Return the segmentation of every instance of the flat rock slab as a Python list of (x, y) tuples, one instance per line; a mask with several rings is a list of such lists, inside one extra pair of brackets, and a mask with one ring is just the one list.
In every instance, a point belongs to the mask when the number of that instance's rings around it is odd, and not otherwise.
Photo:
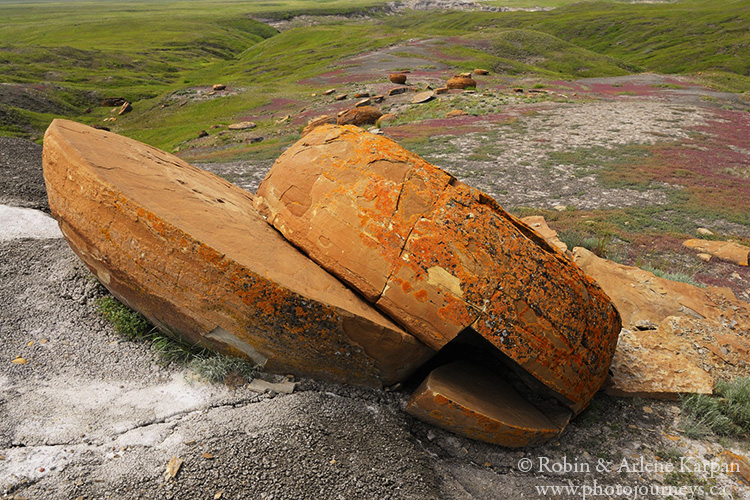
[(711, 393), (716, 380), (746, 376), (750, 371), (750, 304), (736, 299), (731, 290), (717, 287), (700, 288), (689, 284), (660, 278), (645, 270), (615, 263), (598, 257), (586, 249), (576, 247), (573, 251), (574, 260), (597, 281), (611, 298), (622, 315), (623, 325), (614, 358), (607, 390), (611, 395), (674, 398), (683, 393)]
[(748, 266), (748, 262), (750, 258), (750, 247), (733, 242), (696, 239), (691, 239), (684, 242), (683, 245), (689, 248), (715, 256), (719, 259), (735, 263), (741, 266)]
[(514, 390), (512, 386), (494, 373), (464, 361), (459, 361), (434, 369), (415, 392), (409, 401), (406, 411), (419, 419), (463, 436), (508, 447), (522, 447), (542, 444), (559, 435), (567, 424), (572, 412), (561, 407), (554, 407), (544, 412), (534, 406)]
[(435, 349), (440, 349), (466, 328), (472, 327), (515, 363), (564, 399), (575, 412), (583, 408), (604, 381), (620, 328), (619, 315), (597, 284), (523, 222), (504, 211), (492, 198), (466, 185), (388, 139), (364, 132), (360, 128), (322, 125), (303, 138), (280, 157), (259, 188), (256, 201), (261, 212), (292, 243), (359, 292), (407, 330)]
[(390, 384), (403, 379), (431, 355), (430, 349), (403, 331), (293, 247), (257, 214), (250, 194), (220, 178), (196, 168), (167, 153), (126, 138), (65, 120), (55, 120), (45, 135), (44, 170), (51, 209), (71, 247), (114, 296), (142, 313), (160, 329), (228, 354), (247, 357), (271, 372), (323, 378), (365, 385)]

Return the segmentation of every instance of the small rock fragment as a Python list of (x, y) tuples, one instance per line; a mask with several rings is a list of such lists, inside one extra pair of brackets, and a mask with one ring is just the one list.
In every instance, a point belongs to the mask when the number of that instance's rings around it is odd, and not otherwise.
[(336, 96), (333, 98), (337, 101), (340, 101), (345, 99), (347, 98), (347, 94), (340, 94)]
[(371, 104), (371, 99), (369, 98), (365, 98), (361, 100), (357, 102), (356, 101), (355, 107), (359, 107), (368, 106)]
[(473, 73), (477, 75), (488, 75), (489, 73), (489, 71), (485, 69), (481, 69), (477, 68), (478, 69), (474, 69)]
[(685, 247), (698, 250), (702, 253), (708, 253), (720, 259), (737, 264), (741, 266), (748, 266), (750, 255), (750, 247), (729, 241), (714, 241), (699, 239), (691, 239), (682, 243)]
[(165, 481), (169, 481), (174, 478), (175, 478), (179, 471), (183, 463), (183, 459), (179, 458), (180, 457), (173, 456), (168, 463), (164, 474), (165, 478)]
[(461, 116), (463, 116), (467, 114), (465, 111), (458, 109), (454, 110), (452, 110), (445, 114), (446, 118), (451, 118)]
[(327, 95), (325, 96), (331, 95), (336, 92), (336, 89), (330, 89), (323, 92), (323, 95)]
[(712, 256), (712, 255), (705, 253), (701, 253), (697, 254), (697, 256), (699, 259), (705, 262), (709, 262), (711, 260)]
[(408, 87), (396, 87), (389, 90), (388, 95), (391, 96), (397, 95), (405, 93), (408, 89)]
[(118, 112), (118, 115), (123, 115), (128, 113), (132, 111), (132, 106), (130, 102), (125, 102), (120, 108)]
[(19, 364), (23, 365), (27, 364), (27, 360), (24, 358), (20, 356), (17, 356), (16, 358), (11, 361), (11, 363), (15, 364)]
[(226, 85), (222, 84), (214, 84), (212, 87), (214, 91), (221, 91), (226, 89)]
[(434, 97), (434, 92), (432, 91), (427, 91), (416, 94), (412, 99), (411, 102), (414, 104), (419, 104), (424, 103), (430, 100)]
[(708, 236), (715, 234), (707, 228), (703, 228), (701, 227), (696, 230), (697, 233), (701, 235)]

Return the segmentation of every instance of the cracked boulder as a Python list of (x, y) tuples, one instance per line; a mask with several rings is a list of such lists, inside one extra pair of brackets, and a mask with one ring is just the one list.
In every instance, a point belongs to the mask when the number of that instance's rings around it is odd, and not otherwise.
[(256, 212), (251, 194), (212, 174), (202, 171), (167, 153), (127, 138), (68, 121), (56, 119), (46, 132), (44, 143), (44, 174), (52, 213), (71, 247), (115, 297), (139, 311), (163, 331), (224, 353), (248, 358), (270, 372), (308, 376), (371, 386), (388, 385), (405, 379), (434, 352), (399, 327), (292, 246)]
[(589, 276), (523, 222), (503, 210), (492, 198), (464, 184), (390, 140), (353, 127), (321, 126), (303, 138), (279, 158), (258, 189), (256, 203), (270, 223), (314, 260), (344, 281), (401, 326), (438, 351), (464, 331), (473, 331), (488, 341), (494, 352), (540, 390), (550, 392), (575, 413), (583, 409), (605, 380), (620, 329), (620, 317), (607, 296)]

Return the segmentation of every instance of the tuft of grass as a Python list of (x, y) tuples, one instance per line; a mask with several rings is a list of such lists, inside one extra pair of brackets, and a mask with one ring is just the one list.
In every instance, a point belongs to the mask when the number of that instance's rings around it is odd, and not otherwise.
[(568, 246), (571, 250), (576, 247), (582, 247), (592, 252), (599, 257), (606, 258), (608, 254), (608, 250), (612, 239), (611, 235), (607, 234), (591, 236), (577, 230), (570, 230), (566, 231), (562, 231), (558, 233), (558, 238)]
[(221, 382), (231, 372), (250, 379), (256, 375), (258, 371), (256, 366), (245, 360), (222, 355), (202, 347), (188, 344), (184, 341), (165, 334), (156, 329), (143, 315), (127, 307), (112, 296), (104, 296), (97, 301), (98, 308), (103, 317), (112, 323), (116, 332), (129, 340), (149, 343), (152, 349), (166, 366), (171, 363), (192, 368), (200, 376), (210, 382)]
[(682, 402), (682, 410), (685, 415), (682, 424), (684, 433), (691, 438), (701, 438), (711, 434), (745, 436), (750, 432), (750, 377), (740, 377), (731, 381), (720, 381), (716, 384), (714, 396), (695, 394), (685, 397)]
[(653, 267), (651, 264), (640, 265), (639, 267), (644, 270), (650, 272), (656, 276), (662, 278), (673, 281), (682, 282), (701, 288), (705, 288), (706, 286), (696, 281), (694, 277), (686, 273), (680, 272), (672, 272), (664, 271), (658, 268)]

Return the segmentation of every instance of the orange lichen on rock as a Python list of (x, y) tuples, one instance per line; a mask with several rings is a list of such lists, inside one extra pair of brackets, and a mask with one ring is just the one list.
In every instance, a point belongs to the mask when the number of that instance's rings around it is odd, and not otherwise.
[(349, 289), (294, 248), (264, 221), (254, 208), (252, 196), (240, 188), (164, 152), (129, 139), (64, 120), (55, 120), (46, 132), (44, 144), (44, 172), (51, 209), (71, 247), (116, 297), (141, 312), (160, 329), (225, 353), (246, 357), (263, 366), (267, 371), (317, 377), (373, 386), (402, 380), (431, 356), (431, 350), (372, 308)]
[(450, 175), (389, 140), (354, 127), (320, 126), (282, 154), (259, 188), (256, 202), (271, 224), (318, 263), (357, 290), (408, 331), (438, 350), (467, 328), (472, 327), (515, 363), (558, 395), (575, 413), (581, 410), (604, 382), (620, 328), (620, 316), (597, 284), (523, 222), (504, 211), (492, 198), (457, 181)]
[(441, 367), (431, 372), (410, 399), (406, 411), (416, 417), (434, 425), (470, 438), (508, 447), (519, 447), (540, 445), (559, 435), (567, 424), (571, 416), (571, 411), (556, 405), (541, 409), (536, 407), (516, 392), (510, 384), (492, 372), (465, 361), (459, 361)]

